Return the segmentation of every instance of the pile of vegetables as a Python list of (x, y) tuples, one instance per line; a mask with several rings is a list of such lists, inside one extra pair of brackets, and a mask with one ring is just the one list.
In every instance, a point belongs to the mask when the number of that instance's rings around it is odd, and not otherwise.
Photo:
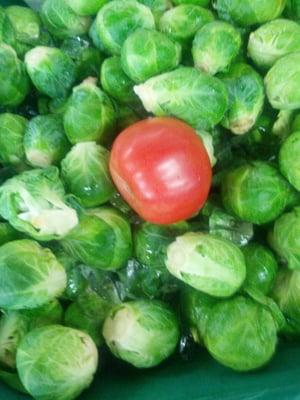
[(237, 371), (248, 371), (265, 366), (274, 355), (279, 338), (300, 338), (300, 113), (300, 0), (191, 0), (81, 0), (28, 0), (29, 7), (14, 5), (0, 8), (0, 307), (0, 380), (38, 400), (73, 400), (91, 384), (106, 347), (116, 357), (138, 368), (155, 367), (177, 351), (185, 353), (184, 343), (192, 342), (206, 348), (213, 358), (225, 366)]

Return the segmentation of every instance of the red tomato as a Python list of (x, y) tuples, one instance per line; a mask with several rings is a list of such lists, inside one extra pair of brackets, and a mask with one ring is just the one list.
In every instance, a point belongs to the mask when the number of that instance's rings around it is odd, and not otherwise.
[(158, 224), (169, 224), (190, 218), (204, 205), (210, 189), (212, 172), (207, 152), (200, 139), (192, 128), (181, 121), (171, 118), (153, 118), (138, 122), (125, 129), (117, 138), (113, 145), (110, 161), (110, 171), (114, 182), (122, 196), (129, 204), (144, 220)]

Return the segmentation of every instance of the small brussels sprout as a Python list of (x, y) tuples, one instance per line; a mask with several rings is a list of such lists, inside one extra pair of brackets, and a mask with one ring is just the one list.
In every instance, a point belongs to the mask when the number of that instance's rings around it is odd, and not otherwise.
[(243, 254), (237, 246), (228, 240), (210, 234), (198, 233), (187, 233), (179, 237), (168, 247), (167, 252), (166, 266), (170, 273), (187, 284), (203, 292), (216, 297), (225, 297), (230, 296), (236, 292), (244, 282), (246, 275), (246, 267)]
[(60, 116), (52, 115), (36, 116), (29, 122), (25, 131), (24, 140), (24, 147), (27, 160), (32, 166), (44, 168), (54, 164), (58, 164), (68, 151), (70, 147), (70, 145), (64, 131), (62, 120)]
[(23, 145), (23, 139), (25, 130), (28, 122), (27, 119), (19, 115), (9, 113), (0, 114), (0, 162), (3, 164), (19, 165), (23, 163), (25, 159), (25, 155)]
[[(165, 11), (171, 8), (172, 8), (172, 4), (170, 0), (138, 0), (138, 2), (143, 4), (151, 9), (152, 12), (156, 22), (157, 25), (159, 21), (159, 20)], [(201, 0), (204, 1), (206, 0)]]
[(103, 147), (93, 142), (84, 142), (76, 144), (62, 161), (61, 166), (62, 177), (69, 192), (75, 195), (81, 202), (84, 207), (94, 207), (106, 203), (111, 197), (115, 190), (109, 172), (108, 164), (109, 152)]
[(199, 69), (212, 75), (214, 75), (219, 72), (226, 70), (238, 54), (241, 46), (241, 36), (237, 29), (228, 23), (221, 21), (214, 21), (205, 25), (197, 32), (193, 42), (192, 52), (195, 65)]
[(162, 74), (156, 77), (151, 78), (144, 83), (134, 87), (135, 92), (140, 98), (146, 110), (157, 116), (166, 116), (170, 115), (179, 118), (197, 128), (210, 129), (221, 121), (227, 109), (227, 105), (228, 99), (225, 85), (218, 79), (208, 75), (190, 67), (181, 67), (173, 71)]
[(66, 274), (64, 269), (50, 250), (43, 248), (36, 242), (24, 239), (25, 240), (18, 240), (7, 243), (0, 247), (0, 264), (1, 276), (6, 278), (0, 282), (0, 307), (9, 310), (29, 309), (41, 306), (61, 295), (65, 288), (66, 284)]
[(121, 66), (121, 60), (119, 56), (115, 56), (105, 59), (101, 68), (100, 81), (101, 79), (101, 85), (106, 92), (112, 97), (119, 102), (123, 104), (127, 104), (132, 106), (136, 106), (140, 103), (138, 98), (134, 92), (133, 89), (135, 83), (126, 75)]
[[(67, 37), (79, 36), (84, 34), (88, 32), (91, 23), (91, 19), (87, 17), (83, 17), (76, 14), (69, 5), (67, 0), (46, 0), (43, 4), (41, 11), (41, 17), (44, 24), (50, 33), (54, 36), (60, 39), (63, 39)], [(89, 4), (91, 0), (89, 0), (88, 3)]]
[(293, 185), (300, 192), (300, 131), (291, 134), (284, 142), (281, 147), (279, 155), (279, 164), (281, 173), (287, 178), (291, 185)]
[(96, 79), (88, 78), (81, 84), (75, 87), (69, 100), (64, 115), (64, 126), (67, 137), (72, 144), (75, 144), (79, 142), (92, 141), (105, 142), (114, 130), (116, 114), (112, 103), (107, 95), (96, 86)]
[(55, 167), (49, 167), (44, 169), (35, 169), (24, 172), (6, 181), (0, 188), (0, 214), (5, 219), (17, 230), (25, 233), (38, 240), (47, 241), (54, 239), (59, 239), (65, 235), (78, 224), (78, 219), (76, 211), (67, 205), (66, 201), (64, 188), (59, 178), (59, 170)]
[(149, 8), (133, 0), (113, 0), (101, 8), (97, 16), (96, 23), (96, 31), (98, 36), (106, 51), (112, 54), (119, 55), (123, 44), (127, 37), (138, 28), (155, 29), (155, 23), (153, 15)]
[(65, 97), (75, 81), (75, 66), (71, 58), (59, 49), (41, 46), (37, 46), (28, 52), (25, 57), (25, 64), (29, 75), (36, 88), (42, 93), (47, 95), (52, 98), (61, 97)]
[(82, 16), (91, 16), (96, 15), (100, 8), (110, 0), (66, 0), (66, 2), (72, 9), (75, 13), (76, 14)]
[(265, 85), (268, 98), (273, 108), (281, 110), (295, 110), (300, 108), (300, 96), (299, 91), (294, 89), (300, 79), (300, 51), (287, 55), (279, 59), (268, 72), (265, 78)]
[(103, 329), (103, 335), (107, 345), (115, 356), (133, 365), (138, 368), (149, 368), (159, 364), (173, 353), (179, 340), (179, 325), (174, 313), (166, 304), (156, 301), (140, 300), (130, 302), (121, 304), (113, 308), (105, 321)]
[(0, 42), (9, 45), (15, 49), (16, 49), (16, 34), (13, 27), (11, 22), (6, 13), (6, 12), (5, 8), (0, 6)]
[(31, 396), (37, 399), (50, 400), (54, 398), (57, 400), (72, 400), (78, 397), (81, 392), (90, 385), (97, 368), (98, 362), (98, 354), (96, 346), (90, 337), (86, 334), (77, 330), (59, 325), (50, 325), (33, 330), (25, 336), (17, 350), (17, 368), (21, 381)]
[(248, 46), (248, 54), (257, 66), (262, 68), (267, 69), (273, 66), (277, 60), (288, 54), (300, 50), (300, 26), (295, 22), (285, 19), (279, 19), (267, 23), (258, 28), (258, 29), (250, 34)]
[(76, 259), (89, 266), (105, 270), (116, 270), (124, 266), (130, 257), (132, 250), (132, 242), (130, 225), (124, 217), (112, 208), (104, 207), (86, 211), (86, 214), (82, 215), (78, 226), (69, 233), (61, 242), (65, 251)]
[(29, 92), (29, 80), (23, 63), (19, 60), (15, 51), (13, 48), (3, 43), (0, 43), (0, 58), (1, 62), (0, 67), (0, 106), (5, 106), (12, 107), (20, 105), (24, 100)]
[(126, 74), (136, 83), (141, 83), (154, 76), (174, 69), (179, 65), (181, 58), (181, 46), (166, 35), (160, 32), (154, 30), (138, 29), (126, 39), (121, 50), (121, 61), (122, 67)]
[(41, 21), (39, 15), (34, 11), (27, 7), (20, 6), (14, 5), (6, 8), (6, 14), (10, 20), (16, 34), (16, 40), (24, 44), (33, 45), (37, 44), (40, 38), (41, 30)]
[(245, 164), (230, 171), (226, 174), (222, 182), (222, 195), (223, 203), (228, 212), (232, 213), (243, 221), (249, 222), (260, 225), (273, 221), (283, 212), (287, 205), (287, 200), (289, 193), (292, 189), (285, 180), (274, 167), (265, 162), (256, 161), (251, 163)]
[(220, 18), (234, 22), (239, 25), (245, 27), (253, 25), (260, 24), (275, 19), (280, 16), (286, 4), (286, 0), (242, 0), (244, 1), (236, 0), (216, 0), (215, 4), (214, 4)]

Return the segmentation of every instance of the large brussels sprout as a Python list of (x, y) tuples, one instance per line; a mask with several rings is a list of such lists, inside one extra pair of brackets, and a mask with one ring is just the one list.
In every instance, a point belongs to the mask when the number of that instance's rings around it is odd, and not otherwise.
[(115, 122), (115, 111), (112, 103), (106, 94), (96, 86), (96, 80), (92, 78), (88, 78), (81, 84), (75, 87), (69, 100), (64, 115), (64, 125), (65, 131), (70, 142), (73, 144), (80, 142), (91, 141), (98, 141), (102, 143), (106, 141), (109, 136), (111, 136), (114, 130)]
[(275, 220), (285, 209), (290, 191), (292, 190), (288, 183), (278, 172), (274, 167), (265, 162), (257, 161), (245, 164), (230, 171), (226, 174), (222, 182), (222, 195), (223, 203), (226, 209), (241, 219), (256, 224), (264, 224)]
[(21, 342), (17, 352), (17, 368), (21, 381), (31, 396), (37, 399), (50, 400), (55, 398), (57, 400), (72, 400), (78, 397), (81, 392), (90, 385), (97, 368), (98, 362), (98, 354), (96, 346), (90, 337), (86, 334), (77, 330), (59, 325), (51, 325), (35, 329), (27, 334)]
[(65, 97), (75, 80), (75, 66), (71, 58), (59, 49), (41, 46), (37, 46), (28, 52), (25, 57), (25, 64), (29, 75), (36, 88), (42, 93), (54, 98)]
[(143, 4), (151, 9), (152, 12), (155, 19), (156, 23), (158, 23), (160, 18), (166, 10), (170, 9), (172, 6), (172, 4), (170, 0), (138, 0), (138, 2)]
[(236, 292), (244, 282), (246, 275), (246, 268), (244, 256), (240, 249), (233, 243), (225, 239), (210, 234), (198, 233), (188, 233), (177, 237), (175, 241), (168, 247), (167, 254), (166, 265), (170, 273), (187, 284), (203, 292), (216, 297), (225, 297), (230, 296)]
[(274, 354), (277, 342), (277, 325), (270, 311), (262, 305), (249, 298), (239, 296), (219, 302), (210, 310), (204, 337), (205, 344), (208, 350), (213, 357), (222, 364), (235, 370), (240, 371), (247, 371), (256, 369), (265, 365), (271, 358)]
[(15, 51), (13, 48), (3, 43), (0, 43), (0, 61), (1, 59), (0, 68), (0, 106), (11, 106), (9, 107), (17, 106), (23, 102), (29, 91), (29, 80), (23, 63), (19, 60)]
[[(67, 37), (79, 36), (84, 34), (88, 32), (91, 22), (90, 18), (77, 15), (72, 9), (69, 4), (67, 0), (46, 0), (43, 5), (41, 11), (41, 17), (44, 24), (51, 34), (56, 37), (61, 39)], [(91, 0), (89, 0), (88, 3), (89, 4)]]
[(33, 167), (46, 167), (54, 164), (58, 164), (68, 151), (70, 147), (70, 145), (64, 131), (62, 120), (60, 116), (52, 115), (40, 115), (30, 120), (25, 131), (24, 140), (24, 147), (27, 160)]
[(16, 34), (9, 18), (8, 17), (4, 8), (0, 6), (0, 42), (12, 46), (15, 50), (16, 46)]
[(285, 19), (279, 19), (267, 23), (258, 28), (258, 29), (250, 34), (248, 46), (248, 54), (257, 66), (268, 69), (273, 66), (276, 61), (288, 54), (300, 50), (300, 26), (295, 22)]
[(138, 368), (149, 368), (157, 365), (171, 355), (175, 349), (179, 339), (179, 328), (176, 316), (170, 308), (161, 302), (145, 300), (139, 300), (121, 304), (113, 308), (105, 321), (103, 329), (103, 335), (107, 345), (115, 356), (133, 365)]
[(66, 0), (67, 3), (77, 15), (84, 16), (91, 16), (97, 14), (97, 13), (101, 7), (109, 1), (110, 0)]
[(40, 38), (41, 30), (41, 21), (39, 15), (34, 11), (27, 7), (18, 6), (14, 5), (6, 8), (6, 14), (10, 20), (16, 34), (16, 39), (20, 42), (25, 44), (32, 45), (37, 44)]
[(140, 83), (145, 81), (153, 76), (175, 69), (179, 65), (181, 58), (181, 45), (172, 40), (166, 35), (160, 32), (154, 30), (138, 29), (126, 39), (121, 50), (121, 59), (122, 67), (126, 74), (136, 83)]
[(151, 78), (142, 84), (135, 86), (134, 90), (140, 98), (146, 110), (158, 116), (162, 116), (171, 115), (179, 118), (197, 128), (209, 129), (220, 122), (226, 112), (228, 99), (226, 88), (224, 84), (218, 79), (210, 76), (195, 69), (190, 67), (181, 67), (173, 71), (162, 74), (156, 77)]
[(25, 158), (24, 150), (23, 145), (23, 140), (24, 134), (27, 124), (27, 119), (19, 115), (9, 113), (0, 114), (0, 162), (4, 164), (20, 165), (24, 162)]
[(41, 306), (61, 295), (66, 285), (66, 274), (64, 269), (50, 250), (43, 248), (36, 242), (24, 239), (25, 240), (18, 240), (7, 243), (0, 247), (0, 267), (2, 279), (0, 283), (0, 307), (8, 310), (29, 309)]
[(300, 96), (299, 91), (294, 89), (300, 79), (300, 51), (286, 55), (278, 60), (269, 71), (266, 76), (265, 79), (266, 92), (269, 100), (273, 108), (281, 110), (295, 110), (300, 108)]
[(243, 134), (249, 131), (255, 124), (263, 108), (264, 102), (264, 85), (261, 76), (249, 65), (241, 63), (233, 65), (227, 73), (222, 74), (221, 78), (227, 88), (229, 95), (229, 107), (222, 122), (223, 126), (230, 130), (235, 134)]
[(249, 26), (257, 24), (261, 24), (268, 21), (275, 19), (281, 14), (286, 4), (286, 0), (242, 0), (244, 1), (236, 0), (216, 0), (215, 7), (218, 13), (220, 18), (232, 21), (239, 25), (244, 26)]
[(214, 21), (205, 25), (197, 32), (193, 42), (192, 53), (195, 66), (203, 71), (213, 75), (217, 73), (226, 70), (238, 54), (241, 46), (241, 36), (237, 29), (228, 23), (221, 21)]
[(284, 142), (281, 147), (279, 157), (279, 161), (280, 171), (297, 190), (300, 191), (300, 131), (291, 134)]
[(0, 213), (3, 218), (9, 221), (14, 228), (38, 240), (46, 240), (58, 239), (67, 234), (73, 228), (77, 225), (78, 219), (76, 211), (66, 204), (64, 188), (59, 178), (59, 170), (55, 167), (50, 167), (43, 169), (37, 169), (24, 172), (6, 181), (0, 188)]
[(155, 23), (153, 15), (150, 9), (137, 1), (131, 0), (113, 0), (101, 8), (97, 16), (96, 23), (96, 31), (98, 36), (106, 51), (112, 54), (119, 55), (123, 44), (127, 37), (138, 28), (155, 29)]
[(109, 200), (115, 191), (109, 172), (108, 164), (109, 152), (103, 147), (93, 142), (85, 142), (76, 144), (62, 161), (61, 165), (62, 177), (66, 185), (69, 192), (75, 195), (79, 199), (84, 207), (94, 207), (103, 204)]
[(105, 270), (116, 270), (124, 266), (130, 257), (132, 250), (132, 242), (130, 225), (125, 218), (114, 209), (106, 207), (88, 210), (86, 214), (82, 215), (78, 226), (69, 233), (61, 242), (62, 245), (66, 252), (83, 263), (89, 266)]

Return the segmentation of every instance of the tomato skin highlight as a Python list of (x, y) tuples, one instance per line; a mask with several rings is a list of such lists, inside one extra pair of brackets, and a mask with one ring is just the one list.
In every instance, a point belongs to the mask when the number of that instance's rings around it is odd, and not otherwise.
[(113, 145), (109, 165), (112, 178), (120, 193), (128, 203), (144, 220), (157, 224), (169, 224), (190, 218), (203, 206), (209, 193), (212, 177), (212, 171), (208, 155), (201, 140), (190, 126), (179, 120), (172, 118), (153, 118), (140, 121), (132, 125), (119, 134)]

